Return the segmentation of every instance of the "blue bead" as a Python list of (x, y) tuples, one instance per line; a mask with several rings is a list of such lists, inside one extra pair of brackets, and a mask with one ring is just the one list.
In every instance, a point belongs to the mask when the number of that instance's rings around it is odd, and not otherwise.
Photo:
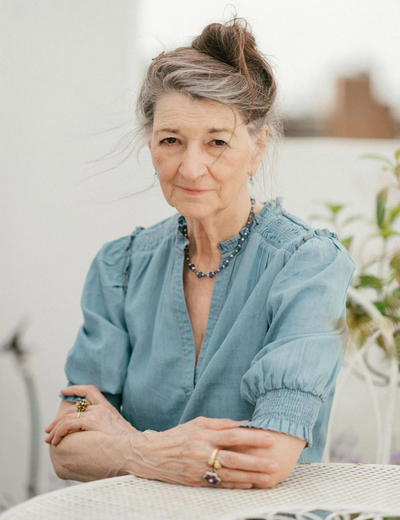
[(202, 278), (203, 277), (203, 273), (202, 272), (198, 272), (197, 275), (198, 278)]
[(214, 273), (213, 272), (209, 272), (209, 276), (208, 274), (209, 278), (213, 278), (214, 277)]
[(194, 264), (189, 264), (188, 268), (189, 266), (189, 269), (194, 270), (195, 267)]

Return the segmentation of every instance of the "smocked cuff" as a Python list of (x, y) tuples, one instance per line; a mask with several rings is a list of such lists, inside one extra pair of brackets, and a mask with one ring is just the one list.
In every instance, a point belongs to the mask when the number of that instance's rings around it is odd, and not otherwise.
[(323, 404), (321, 398), (310, 393), (297, 390), (283, 389), (274, 389), (262, 395), (257, 399), (255, 408), (252, 419), (249, 423), (241, 425), (241, 427), (253, 427), (285, 433), (302, 439), (307, 441), (306, 448), (311, 447), (313, 442), (312, 434), (312, 430), (317, 418), (320, 407)]

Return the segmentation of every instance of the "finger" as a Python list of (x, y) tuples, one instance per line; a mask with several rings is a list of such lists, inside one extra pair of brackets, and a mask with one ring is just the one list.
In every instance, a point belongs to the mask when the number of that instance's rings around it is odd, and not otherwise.
[(217, 458), (223, 467), (233, 469), (243, 470), (252, 472), (273, 473), (278, 470), (278, 463), (272, 459), (263, 458), (234, 452), (233, 451), (219, 450), (217, 456)]
[(70, 415), (71, 412), (67, 412), (62, 416), (60, 417), (53, 420), (53, 421), (44, 431), (49, 434), (56, 429), (59, 424), (61, 423), (65, 416), (66, 415)]
[(247, 428), (237, 428), (228, 430), (215, 432), (211, 442), (217, 446), (225, 447), (238, 446), (248, 446), (268, 448), (272, 447), (274, 443), (274, 439), (267, 431), (263, 430)]
[(46, 443), (51, 444), (52, 441), (54, 437), (56, 429), (53, 429), (45, 439), (44, 439)]
[(242, 471), (225, 468), (223, 468), (217, 471), (218, 476), (221, 478), (222, 482), (229, 483), (251, 484), (254, 486), (266, 487), (270, 482), (271, 478), (268, 474), (262, 473)]
[(55, 433), (60, 425), (65, 421), (67, 415), (71, 417), (71, 414), (67, 413), (69, 414), (66, 414), (58, 420), (52, 429), (48, 433), (47, 431), (48, 435), (45, 439), (45, 442), (49, 443), (49, 445), (54, 437)]
[(90, 404), (109, 404), (107, 400), (95, 385), (73, 385), (68, 387), (61, 389), (61, 393), (66, 396), (79, 396), (77, 397), (87, 398)]
[(81, 419), (66, 419), (59, 427), (54, 430), (54, 434), (51, 443), (54, 446), (58, 445), (65, 436), (71, 433), (82, 431), (86, 431), (91, 429), (86, 421), (84, 421), (84, 417)]
[(46, 427), (44, 431), (47, 433), (50, 433), (51, 431), (55, 426), (58, 422), (58, 419), (54, 419), (50, 425)]
[(251, 489), (253, 486), (253, 484), (249, 483), (223, 483), (222, 481), (221, 486), (222, 488), (233, 489)]

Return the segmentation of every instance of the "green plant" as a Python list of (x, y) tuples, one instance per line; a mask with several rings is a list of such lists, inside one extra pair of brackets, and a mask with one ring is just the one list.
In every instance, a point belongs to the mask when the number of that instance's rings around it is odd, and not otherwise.
[[(375, 213), (371, 219), (361, 213), (345, 217), (345, 208), (349, 205), (326, 202), (322, 203), (328, 211), (328, 215), (310, 215), (309, 220), (323, 220), (329, 223), (332, 230), (337, 232), (341, 242), (352, 255), (354, 242), (354, 234), (347, 232), (347, 226), (356, 221), (364, 221), (370, 229), (370, 233), (363, 242), (357, 267), (357, 271), (351, 283), (353, 288), (364, 293), (368, 293), (368, 297), (382, 315), (389, 321), (395, 343), (397, 356), (400, 357), (400, 242), (399, 238), (400, 232), (396, 230), (395, 226), (400, 219), (400, 148), (394, 152), (394, 159), (379, 155), (366, 155), (362, 157), (380, 161), (383, 170), (393, 174), (394, 179), (376, 194)], [(373, 319), (360, 304), (354, 301), (348, 296), (346, 304), (349, 332), (354, 344), (361, 347), (376, 330), (376, 325)], [(373, 250), (377, 252), (373, 257), (364, 262), (363, 258), (366, 244), (373, 239), (379, 243)], [(383, 336), (379, 334), (377, 342), (388, 355), (393, 355)]]

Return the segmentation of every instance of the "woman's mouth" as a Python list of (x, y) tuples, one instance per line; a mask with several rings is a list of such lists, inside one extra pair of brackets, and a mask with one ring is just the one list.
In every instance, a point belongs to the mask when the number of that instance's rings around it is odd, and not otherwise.
[(201, 195), (211, 190), (204, 190), (188, 188), (180, 186), (177, 186), (186, 194), (195, 196), (197, 195)]

